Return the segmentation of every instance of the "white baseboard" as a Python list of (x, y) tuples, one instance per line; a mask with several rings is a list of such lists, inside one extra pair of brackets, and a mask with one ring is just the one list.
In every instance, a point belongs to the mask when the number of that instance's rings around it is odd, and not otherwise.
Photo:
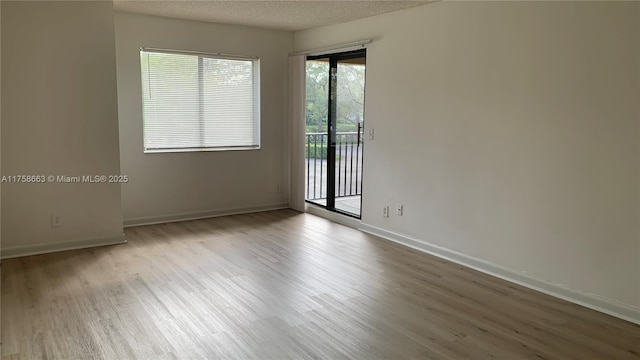
[(127, 242), (124, 235), (124, 234), (118, 236), (98, 238), (75, 240), (63, 242), (51, 243), (44, 243), (21, 246), (17, 246), (6, 248), (2, 248), (1, 253), (1, 258), (4, 259), (49, 253), (72, 250), (95, 247), (109, 245), (123, 244)]
[(231, 208), (216, 210), (182, 213), (156, 216), (132, 218), (124, 220), (124, 228), (130, 227), (156, 224), (174, 222), (193, 220), (216, 217), (252, 213), (266, 211), (277, 210), (289, 208), (289, 203), (276, 203), (274, 204), (269, 204), (244, 207)]
[(407, 236), (362, 223), (359, 229), (364, 232), (404, 245), (409, 247), (453, 262), (502, 279), (573, 303), (635, 323), (640, 325), (640, 308), (626, 304), (594, 294), (586, 293), (544, 280), (523, 272), (511, 269), (477, 258)]

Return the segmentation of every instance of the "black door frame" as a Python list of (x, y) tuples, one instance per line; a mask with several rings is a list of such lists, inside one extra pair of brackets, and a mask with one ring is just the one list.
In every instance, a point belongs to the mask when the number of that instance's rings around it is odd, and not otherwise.
[[(330, 64), (329, 69), (328, 104), (328, 138), (327, 159), (327, 194), (326, 209), (344, 215), (360, 219), (362, 214), (362, 206), (360, 206), (360, 214), (357, 215), (335, 208), (336, 176), (336, 149), (337, 127), (335, 124), (337, 113), (337, 68), (338, 62), (358, 58), (366, 58), (366, 48), (356, 50), (338, 53), (318, 55), (314, 56), (307, 56), (306, 61), (313, 60), (328, 59)], [(362, 194), (360, 202), (362, 203)], [(306, 200), (308, 202), (313, 202)]]

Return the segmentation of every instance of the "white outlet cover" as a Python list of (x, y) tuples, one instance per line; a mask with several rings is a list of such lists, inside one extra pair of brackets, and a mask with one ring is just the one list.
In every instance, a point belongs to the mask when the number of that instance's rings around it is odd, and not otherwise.
[(62, 226), (61, 222), (61, 218), (60, 215), (51, 214), (51, 226), (54, 227), (60, 227)]

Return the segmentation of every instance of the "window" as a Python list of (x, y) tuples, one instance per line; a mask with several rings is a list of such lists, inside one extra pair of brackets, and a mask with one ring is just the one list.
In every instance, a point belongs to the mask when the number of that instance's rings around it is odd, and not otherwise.
[(259, 59), (151, 49), (142, 49), (140, 53), (143, 100), (144, 152), (173, 152), (219, 150), (260, 149), (260, 102)]

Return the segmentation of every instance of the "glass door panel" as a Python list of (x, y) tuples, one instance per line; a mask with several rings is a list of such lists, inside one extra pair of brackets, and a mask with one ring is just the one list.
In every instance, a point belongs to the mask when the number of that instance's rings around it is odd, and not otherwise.
[(335, 125), (336, 129), (335, 144), (336, 151), (335, 158), (335, 209), (360, 217), (362, 178), (362, 156), (363, 152), (362, 133), (364, 122), (365, 58), (357, 57), (337, 61), (336, 94), (336, 108)]
[(364, 109), (364, 98), (366, 55), (365, 50), (336, 54), (319, 57), (309, 57), (306, 66), (306, 131), (305, 138), (306, 173), (306, 201), (325, 207), (329, 210), (360, 218), (361, 209), (363, 149)]

